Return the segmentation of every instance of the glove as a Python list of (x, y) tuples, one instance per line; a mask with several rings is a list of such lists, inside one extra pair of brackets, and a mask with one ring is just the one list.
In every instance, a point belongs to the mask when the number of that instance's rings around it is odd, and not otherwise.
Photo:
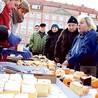
[(3, 48), (2, 51), (2, 55), (5, 55), (16, 54), (16, 52), (13, 47), (9, 48)]
[(15, 56), (21, 55), (23, 58), (24, 60), (25, 58), (25, 60), (30, 58), (31, 56), (32, 58), (32, 54), (28, 49), (24, 48), (22, 52), (14, 50), (13, 46), (12, 48), (3, 48), (2, 53), (2, 55), (6, 55), (15, 54)]
[(8, 42), (9, 42), (11, 46), (16, 46), (21, 40), (21, 38), (15, 34), (11, 32), (11, 33), (8, 38)]
[(23, 48), (23, 52), (21, 54), (23, 57), (23, 59), (30, 59), (28, 58), (32, 57), (32, 53), (26, 48)]

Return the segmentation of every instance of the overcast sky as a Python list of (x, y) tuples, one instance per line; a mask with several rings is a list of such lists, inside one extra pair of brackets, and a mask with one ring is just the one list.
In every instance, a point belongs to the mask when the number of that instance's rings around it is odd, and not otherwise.
[(69, 4), (79, 5), (83, 4), (85, 6), (91, 8), (95, 8), (98, 12), (98, 0), (45, 0), (48, 1), (53, 1), (62, 3), (66, 3), (67, 2)]

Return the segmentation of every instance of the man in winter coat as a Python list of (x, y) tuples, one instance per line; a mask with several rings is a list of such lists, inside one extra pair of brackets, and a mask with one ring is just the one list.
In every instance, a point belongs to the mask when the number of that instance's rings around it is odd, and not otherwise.
[(42, 23), (41, 22), (39, 31), (35, 33), (33, 31), (33, 33), (30, 38), (29, 43), (29, 48), (33, 55), (37, 55), (42, 54), (43, 48), (45, 44), (46, 37), (45, 30), (46, 24)]
[(63, 30), (58, 39), (55, 47), (55, 60), (60, 63), (63, 63), (64, 62), (66, 58), (65, 58), (68, 53), (68, 52), (70, 49), (74, 39), (78, 34), (77, 25), (78, 24), (77, 19), (73, 16), (71, 16), (68, 21), (67, 24), (68, 27), (67, 28)]
[(55, 45), (58, 38), (62, 30), (63, 29), (59, 29), (59, 26), (57, 24), (53, 24), (51, 28), (52, 29), (48, 31), (48, 35), (47, 36), (45, 45), (43, 50), (43, 54), (46, 55), (47, 58), (51, 60), (55, 60), (54, 55)]

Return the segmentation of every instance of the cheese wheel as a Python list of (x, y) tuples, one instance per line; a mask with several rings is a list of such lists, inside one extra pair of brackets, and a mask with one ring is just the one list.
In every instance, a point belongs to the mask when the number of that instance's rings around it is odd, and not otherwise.
[(70, 85), (70, 84), (73, 80), (70, 78), (65, 78), (63, 81), (63, 82), (68, 88)]
[(98, 79), (96, 80), (95, 80), (91, 82), (91, 86), (95, 88), (98, 88)]
[(95, 98), (98, 98), (98, 91), (95, 95)]

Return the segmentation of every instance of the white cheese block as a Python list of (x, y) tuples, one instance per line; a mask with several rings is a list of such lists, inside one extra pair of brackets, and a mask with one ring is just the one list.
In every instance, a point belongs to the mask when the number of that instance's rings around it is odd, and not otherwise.
[[(14, 98), (29, 98), (28, 94), (25, 94), (22, 93), (15, 95)], [(32, 96), (32, 98), (33, 98), (33, 97)]]
[(0, 74), (0, 81), (7, 81), (9, 78), (9, 74)]
[(22, 87), (21, 92), (24, 93), (28, 93), (29, 98), (37, 98), (37, 92), (34, 85), (30, 85), (22, 84)]
[(20, 93), (20, 88), (21, 84), (19, 82), (15, 81), (12, 81), (10, 80), (6, 82), (4, 88), (4, 92), (14, 93), (15, 94)]
[(22, 78), (20, 74), (10, 74), (10, 76), (9, 80), (11, 80), (21, 82), (22, 80)]
[(5, 86), (5, 81), (0, 81), (0, 93), (3, 92), (4, 84)]
[(14, 94), (0, 94), (0, 98), (14, 98)]
[(34, 77), (34, 75), (29, 74), (25, 74), (23, 75), (23, 79), (22, 83), (24, 84), (28, 84), (32, 85), (36, 83), (35, 82), (38, 80)]

